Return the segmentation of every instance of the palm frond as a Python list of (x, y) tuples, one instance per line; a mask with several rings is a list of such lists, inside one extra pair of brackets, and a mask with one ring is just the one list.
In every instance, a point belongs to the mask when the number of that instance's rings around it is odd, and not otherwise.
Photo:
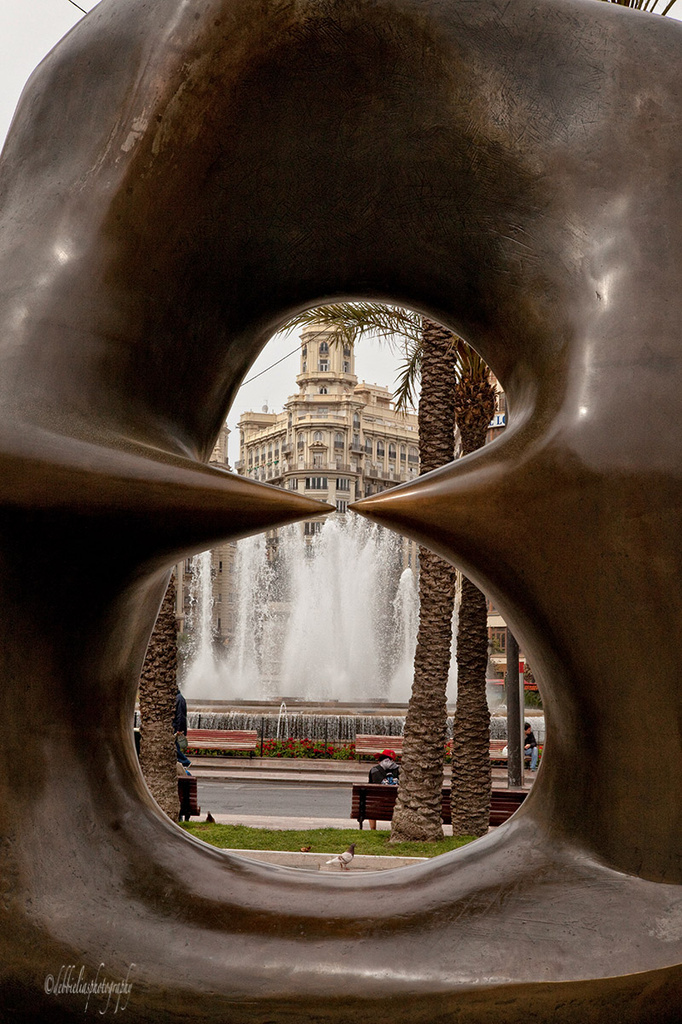
[(282, 329), (285, 333), (311, 326), (333, 327), (337, 332), (340, 340), (345, 343), (354, 344), (359, 337), (372, 333), (395, 349), (403, 348), (405, 337), (417, 343), (421, 335), (421, 315), (401, 307), (390, 306), (375, 302), (365, 302), (335, 303), (311, 308), (293, 317)]
[[(423, 321), (422, 315), (406, 308), (369, 301), (335, 303), (314, 307), (295, 316), (284, 326), (283, 331), (289, 333), (309, 327), (329, 327), (334, 329), (340, 342), (353, 345), (362, 337), (370, 334), (386, 342), (394, 352), (402, 352), (405, 358), (399, 369), (394, 392), (395, 405), (400, 411), (417, 404), (421, 365)], [(467, 377), (477, 380), (487, 379), (490, 371), (486, 363), (464, 340), (453, 334), (453, 344), (456, 354), (455, 374), (458, 380)]]
[(455, 334), (452, 339), (456, 354), (455, 373), (458, 380), (464, 377), (469, 377), (475, 380), (484, 380), (489, 376), (490, 370), (487, 364), (477, 352), (466, 342)]
[(406, 411), (410, 408), (418, 405), (419, 393), (418, 395), (421, 369), (422, 346), (420, 341), (416, 344), (406, 344), (404, 348), (405, 358), (399, 368), (394, 387), (394, 398), (397, 411)]

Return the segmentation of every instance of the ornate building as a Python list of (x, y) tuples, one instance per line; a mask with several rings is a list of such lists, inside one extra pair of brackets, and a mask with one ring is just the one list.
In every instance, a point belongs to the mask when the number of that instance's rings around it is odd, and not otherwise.
[[(419, 465), (417, 417), (414, 413), (397, 412), (387, 387), (357, 381), (354, 349), (340, 341), (333, 328), (314, 326), (304, 330), (301, 335), (300, 372), (297, 377), (298, 393), (288, 399), (282, 412), (245, 412), (240, 419), (240, 454), (236, 470), (256, 480), (300, 491), (334, 504), (338, 512), (345, 512), (350, 502), (377, 492), (418, 475)], [(319, 521), (305, 524), (306, 533), (320, 529)]]

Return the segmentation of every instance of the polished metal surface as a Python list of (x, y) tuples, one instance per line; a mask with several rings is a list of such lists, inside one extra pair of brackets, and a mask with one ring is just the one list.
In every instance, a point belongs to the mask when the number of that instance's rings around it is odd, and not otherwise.
[[(681, 618), (680, 352), (682, 28), (674, 22), (586, 0), (399, 0), (280, 3), (221, 0), (103, 0), (34, 72), (22, 99), (0, 164), (0, 574), (5, 766), (0, 785), (0, 1008), (10, 1021), (66, 1021), (114, 1008), (100, 991), (87, 998), (76, 981), (129, 982), (124, 1014), (132, 1022), (477, 1022), (670, 1022), (678, 1021), (682, 992), (682, 711), (675, 665)], [(526, 649), (545, 695), (548, 750), (531, 796), (510, 823), (460, 852), (411, 869), (324, 879), (228, 856), (185, 836), (157, 811), (139, 775), (130, 728), (137, 678), (168, 568), (181, 555), (309, 513), (314, 503), (203, 466), (235, 390), (267, 338), (289, 313), (333, 296), (381, 296), (427, 312), (457, 330), (483, 354), (505, 385), (512, 413), (505, 437), (462, 462), (358, 506), (449, 556), (494, 597)]]

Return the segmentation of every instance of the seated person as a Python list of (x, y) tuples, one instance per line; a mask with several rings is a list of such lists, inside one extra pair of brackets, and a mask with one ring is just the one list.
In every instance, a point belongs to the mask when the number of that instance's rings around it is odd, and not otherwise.
[(538, 746), (534, 735), (528, 722), (524, 722), (524, 757), (530, 757), (530, 766), (529, 770), (533, 772), (536, 771), (538, 762)]
[[(379, 763), (371, 767), (369, 774), (369, 783), (376, 784), (397, 785), (400, 770), (395, 758), (396, 756), (394, 751), (387, 749), (376, 755)], [(369, 819), (369, 829), (376, 829), (376, 820)]]

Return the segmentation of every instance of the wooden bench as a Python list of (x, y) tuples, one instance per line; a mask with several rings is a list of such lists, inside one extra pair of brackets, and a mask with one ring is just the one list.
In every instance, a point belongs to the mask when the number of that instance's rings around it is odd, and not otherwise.
[(356, 756), (360, 758), (365, 757), (374, 757), (387, 749), (393, 750), (398, 755), (402, 752), (403, 740), (402, 736), (389, 736), (370, 734), (356, 734), (355, 747)]
[(180, 803), (179, 820), (189, 821), (190, 815), (197, 816), (201, 813), (201, 809), (198, 804), (197, 785), (197, 778), (189, 776), (182, 776), (177, 779), (179, 801)]
[[(388, 821), (392, 818), (398, 787), (386, 785), (385, 784), (353, 784), (352, 789), (352, 803), (350, 817), (357, 820), (361, 829), (365, 819)], [(502, 824), (515, 812), (528, 794), (523, 790), (493, 790), (491, 799), (490, 826), (496, 826)], [(444, 824), (451, 824), (450, 787), (443, 787), (441, 815)]]
[(188, 729), (187, 733), (188, 749), (199, 750), (246, 751), (252, 758), (258, 747), (258, 734), (256, 730), (221, 730), (199, 729)]
[[(507, 744), (507, 740), (490, 740), (490, 756), (492, 761), (500, 761), (505, 763), (508, 761)], [(541, 760), (542, 754), (542, 744), (538, 744), (539, 760)], [(525, 761), (530, 762), (530, 754), (524, 754)]]
[[(403, 736), (386, 736), (370, 734), (357, 734), (355, 744), (356, 757), (374, 757), (385, 749), (391, 749), (398, 755), (402, 753), (403, 745)], [(488, 744), (491, 761), (507, 761), (507, 755), (506, 751), (507, 741), (491, 739)], [(452, 741), (448, 741), (446, 745), (449, 753), (451, 751)]]

